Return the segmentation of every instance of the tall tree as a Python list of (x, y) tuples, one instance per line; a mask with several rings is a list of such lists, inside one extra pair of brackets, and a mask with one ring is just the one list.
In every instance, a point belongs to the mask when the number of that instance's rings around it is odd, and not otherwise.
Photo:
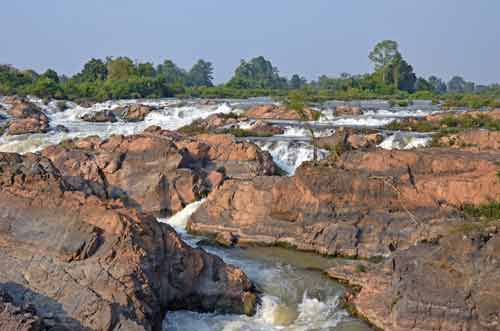
[(59, 83), (59, 77), (56, 71), (52, 69), (47, 69), (41, 76), (49, 79), (55, 82), (55, 83)]
[(236, 69), (233, 77), (228, 84), (230, 87), (245, 88), (256, 88), (273, 89), (284, 88), (287, 86), (287, 82), (286, 78), (280, 77), (278, 69), (272, 65), (272, 63), (261, 56), (249, 60), (248, 62), (242, 60), (240, 64)]
[(126, 80), (137, 74), (136, 69), (134, 63), (130, 58), (126, 57), (119, 57), (115, 59), (108, 59), (107, 67), (108, 75), (108, 80)]
[(429, 84), (431, 85), (432, 89), (433, 92), (439, 94), (443, 94), (447, 92), (447, 86), (445, 82), (441, 79), (435, 76), (430, 76), (428, 80)]
[(465, 81), (463, 77), (459, 76), (455, 76), (451, 78), (451, 79), (448, 83), (448, 92), (453, 93), (463, 93), (467, 92), (470, 93), (474, 91), (474, 83)]
[(157, 70), (157, 76), (162, 77), (165, 81), (167, 85), (184, 85), (187, 79), (187, 73), (182, 69), (177, 66), (173, 61), (169, 60), (165, 60), (162, 64), (158, 65)]
[(212, 63), (200, 59), (191, 69), (188, 74), (188, 84), (191, 86), (205, 86), (209, 87), (213, 86), (213, 71), (214, 71)]
[(91, 82), (99, 80), (107, 80), (108, 71), (105, 63), (100, 59), (93, 58), (87, 62), (80, 73), (76, 75), (77, 80), (85, 82)]
[(416, 82), (415, 85), (415, 90), (418, 91), (431, 91), (433, 90), (432, 86), (425, 78), (421, 77), (419, 77)]
[(289, 87), (292, 89), (299, 89), (301, 88), (307, 84), (307, 80), (303, 77), (299, 76), (298, 74), (294, 74), (290, 80), (289, 83)]
[(394, 62), (400, 55), (398, 48), (399, 46), (397, 42), (392, 40), (385, 40), (378, 43), (370, 53), (368, 58), (374, 63), (376, 71), (382, 71), (382, 80), (385, 81), (388, 73), (388, 66)]
[(385, 84), (391, 85), (400, 90), (410, 92), (414, 92), (416, 82), (417, 78), (413, 71), (413, 67), (406, 62), (402, 57), (400, 53), (398, 53), (393, 60), (387, 67), (388, 74), (385, 77)]
[(148, 63), (138, 63), (137, 66), (137, 75), (141, 77), (151, 77), (149, 78), (155, 77), (156, 73), (154, 66), (152, 63), (146, 62)]

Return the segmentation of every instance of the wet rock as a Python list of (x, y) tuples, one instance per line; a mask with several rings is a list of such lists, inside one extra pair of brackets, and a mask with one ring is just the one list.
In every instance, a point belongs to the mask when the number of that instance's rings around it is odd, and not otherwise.
[(128, 122), (135, 122), (144, 121), (145, 117), (152, 111), (156, 109), (147, 105), (137, 104), (129, 105), (124, 107), (120, 107), (113, 110), (113, 113), (122, 119)]
[(44, 133), (48, 131), (49, 127), (49, 119), (37, 106), (29, 102), (24, 102), (15, 98), (12, 108), (7, 111), (12, 118), (10, 121), (7, 133), (11, 135), (27, 134), (32, 133)]
[(500, 276), (500, 239), (498, 234), (488, 235), (475, 234), (466, 236), (457, 234), (444, 237), (436, 243), (422, 243), (399, 252), (383, 263), (366, 267), (362, 273), (354, 271), (351, 265), (336, 267), (329, 270), (330, 276), (361, 287), (361, 291), (349, 300), (356, 308), (358, 312), (380, 328), (391, 331), (412, 329), (417, 330), (496, 330), (500, 324), (500, 289), (498, 280)]
[(338, 116), (356, 116), (363, 115), (363, 111), (362, 111), (361, 107), (356, 106), (344, 105), (340, 105), (336, 107), (335, 111), (335, 115)]
[(323, 149), (331, 150), (336, 148), (340, 148), (344, 151), (349, 150), (353, 150), (365, 148), (371, 148), (375, 147), (382, 142), (383, 138), (382, 134), (375, 130), (360, 130), (352, 128), (343, 128), (343, 127), (336, 130), (334, 135), (326, 137), (319, 137), (314, 140), (316, 146)]
[(273, 175), (277, 173), (277, 168), (269, 152), (261, 151), (259, 147), (253, 143), (236, 141), (235, 137), (231, 135), (219, 134), (202, 134), (193, 138), (175, 142), (178, 148), (186, 148), (194, 159), (205, 164), (211, 169), (218, 169), (223, 168), (227, 176), (231, 178), (250, 178), (262, 175)]
[(204, 119), (199, 119), (194, 121), (190, 124), (185, 126), (178, 129), (179, 132), (186, 134), (194, 135), (203, 133), (207, 133), (226, 126), (236, 125), (240, 120), (244, 120), (237, 115), (232, 113), (228, 114), (220, 113), (216, 113), (218, 114), (213, 114)]
[(457, 209), (466, 204), (479, 204), (500, 200), (500, 182), (497, 178), (499, 154), (473, 152), (456, 150), (430, 149), (414, 151), (391, 151), (349, 152), (344, 154), (333, 164), (328, 161), (303, 165), (293, 177), (257, 177), (250, 180), (226, 180), (221, 188), (209, 196), (205, 203), (194, 213), (188, 223), (189, 229), (198, 232), (215, 234), (229, 232), (238, 236), (240, 243), (251, 242), (291, 245), (301, 250), (314, 251), (322, 254), (366, 257), (383, 256), (410, 247), (418, 242), (434, 240), (460, 226), (464, 221)]
[(81, 117), (82, 120), (88, 122), (102, 123), (109, 122), (116, 122), (117, 120), (116, 116), (115, 115), (112, 111), (108, 110), (104, 110), (102, 111), (92, 112), (85, 114)]
[(75, 190), (72, 184), (66, 182), (48, 159), (32, 154), (24, 155), (1, 153), (0, 158), (0, 280), (0, 288), (9, 293), (16, 304), (23, 301), (31, 303), (45, 320), (50, 319), (54, 330), (159, 330), (167, 309), (184, 309), (230, 313), (243, 313), (251, 311), (252, 285), (241, 270), (227, 265), (219, 258), (186, 245), (170, 226), (157, 222), (154, 217), (126, 208), (118, 201), (105, 201), (94, 195), (89, 195)]
[(253, 133), (257, 136), (263, 136), (270, 135), (268, 136), (276, 135), (280, 135), (284, 133), (285, 131), (283, 128), (263, 121), (261, 120), (257, 120), (251, 127), (247, 129), (249, 132)]
[(250, 118), (261, 119), (291, 120), (306, 120), (311, 121), (319, 119), (320, 114), (319, 112), (309, 108), (303, 109), (303, 116), (297, 111), (288, 108), (283, 106), (273, 105), (259, 105), (252, 108), (245, 112), (245, 116)]
[(58, 125), (53, 129), (57, 132), (68, 133), (71, 131), (68, 128), (62, 125)]

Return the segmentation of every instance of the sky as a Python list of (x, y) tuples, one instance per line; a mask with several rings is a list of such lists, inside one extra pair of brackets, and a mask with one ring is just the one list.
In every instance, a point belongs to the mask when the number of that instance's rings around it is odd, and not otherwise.
[(159, 63), (168, 58), (187, 69), (198, 59), (202, 58), (214, 63), (216, 83), (229, 80), (240, 60), (262, 55), (269, 59), (286, 77), (296, 73), (312, 80), (323, 74), (335, 76), (343, 72), (354, 74), (368, 72), (373, 69), (367, 55), (378, 41), (389, 39), (398, 41), (403, 55), (419, 75), (426, 77), (433, 74), (448, 79), (455, 74), (481, 84), (500, 82), (500, 0), (209, 0), (4, 0), (0, 0), (0, 63), (43, 71), (49, 67), (60, 73), (73, 74), (79, 71), (87, 60), (93, 57), (128, 56), (135, 60)]

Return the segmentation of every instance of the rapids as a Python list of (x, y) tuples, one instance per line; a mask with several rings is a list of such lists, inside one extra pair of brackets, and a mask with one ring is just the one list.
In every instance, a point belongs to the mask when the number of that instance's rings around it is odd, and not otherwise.
[[(191, 123), (195, 119), (205, 118), (216, 113), (240, 113), (252, 106), (272, 102), (269, 98), (257, 98), (245, 100), (218, 100), (213, 103), (208, 104), (195, 99), (189, 100), (167, 99), (127, 100), (109, 101), (95, 104), (88, 109), (67, 101), (68, 110), (59, 111), (55, 100), (45, 105), (41, 99), (30, 97), (30, 101), (42, 108), (49, 118), (52, 130), (45, 134), (38, 134), (11, 136), (3, 134), (0, 138), (0, 152), (15, 152), (20, 153), (35, 152), (64, 140), (95, 135), (102, 137), (108, 137), (114, 134), (122, 134), (127, 135), (139, 133), (152, 124), (167, 129), (174, 130)], [(284, 134), (268, 138), (259, 139), (245, 138), (253, 141), (263, 149), (269, 151), (277, 164), (291, 176), (302, 162), (313, 159), (314, 151), (310, 142), (310, 127), (314, 130), (314, 137), (327, 136), (333, 134), (338, 126), (345, 126), (375, 128), (380, 127), (400, 118), (411, 116), (425, 116), (439, 111), (439, 107), (426, 102), (408, 107), (390, 107), (389, 103), (375, 100), (357, 102), (364, 107), (368, 107), (364, 115), (335, 117), (333, 108), (342, 102), (333, 101), (324, 104), (321, 109), (322, 115), (319, 120), (305, 124), (297, 121), (268, 121), (284, 128)], [(132, 103), (142, 103), (156, 108), (141, 122), (131, 123), (120, 121), (113, 123), (93, 123), (85, 122), (80, 119), (83, 114), (124, 106)], [(414, 134), (385, 132), (386, 139), (378, 146), (385, 149), (410, 149), (427, 145), (431, 138)], [(317, 150), (318, 160), (327, 157), (329, 152), (323, 150)], [(6, 112), (2, 115), (0, 111), (0, 122), (5, 122)], [(57, 130), (57, 126), (64, 126), (69, 132)], [(239, 127), (245, 128), (250, 123), (242, 122)], [(9, 105), (3, 104), (3, 109), (8, 109)]]
[[(291, 331), (319, 331), (342, 330), (365, 331), (372, 330), (366, 324), (349, 316), (346, 311), (339, 307), (338, 300), (344, 289), (340, 284), (331, 280), (320, 271), (333, 265), (336, 261), (313, 254), (297, 252), (281, 248), (250, 247), (245, 249), (239, 248), (228, 249), (200, 244), (205, 250), (221, 257), (226, 262), (242, 268), (263, 294), (255, 316), (250, 317), (238, 315), (204, 314), (187, 311), (168, 312), (164, 322), (164, 331), (272, 331), (276, 330)], [(158, 220), (172, 225), (185, 241), (196, 247), (203, 238), (187, 234), (185, 228), (188, 218), (204, 201), (200, 201), (189, 205), (183, 210), (169, 219)]]

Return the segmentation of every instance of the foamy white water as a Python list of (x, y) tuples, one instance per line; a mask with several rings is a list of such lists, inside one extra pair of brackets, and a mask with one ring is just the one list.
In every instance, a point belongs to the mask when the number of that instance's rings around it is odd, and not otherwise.
[[(365, 331), (370, 330), (365, 324), (350, 317), (344, 310), (339, 307), (338, 299), (343, 290), (342, 286), (329, 279), (321, 272), (308, 269), (313, 267), (326, 268), (330, 260), (315, 255), (276, 248), (250, 248), (243, 250), (238, 248), (226, 249), (204, 245), (204, 249), (223, 258), (225, 262), (235, 265), (243, 269), (248, 276), (258, 287), (262, 292), (261, 302), (254, 316), (235, 315), (211, 313), (206, 314), (188, 311), (176, 311), (167, 313), (163, 327), (164, 331), (313, 331), (348, 330)], [(189, 218), (203, 202), (196, 202), (189, 205), (182, 211), (168, 219), (159, 220), (172, 225), (180, 234), (184, 240), (195, 246), (202, 237), (193, 236), (186, 233), (185, 226)]]
[(388, 150), (396, 149), (403, 150), (409, 150), (411, 149), (427, 147), (432, 139), (429, 135), (420, 135), (398, 132), (385, 138), (379, 145), (379, 147)]
[[(257, 141), (255, 142), (262, 150), (269, 151), (275, 162), (281, 169), (285, 170), (288, 174), (293, 175), (295, 171), (303, 162), (314, 160), (314, 148), (310, 143), (302, 141), (290, 141), (284, 140), (282, 141)], [(326, 151), (321, 149), (317, 149), (317, 160), (321, 160), (327, 157), (329, 153)]]

